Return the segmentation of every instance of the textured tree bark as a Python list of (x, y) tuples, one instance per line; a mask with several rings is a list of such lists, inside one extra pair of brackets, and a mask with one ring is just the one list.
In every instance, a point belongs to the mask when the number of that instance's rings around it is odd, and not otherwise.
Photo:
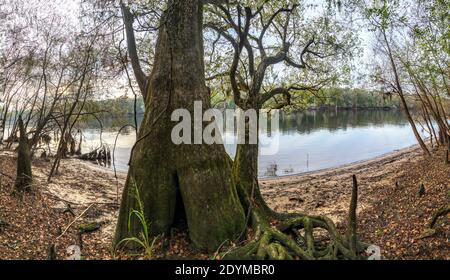
[(154, 66), (148, 82), (148, 89), (146, 101), (146, 111), (136, 145), (133, 150), (128, 177), (123, 194), (114, 243), (117, 244), (126, 237), (137, 236), (141, 229), (137, 220), (131, 220), (131, 231), (127, 230), (130, 209), (138, 209), (136, 199), (133, 195), (133, 187), (137, 187), (144, 205), (144, 212), (150, 223), (150, 231), (152, 235), (167, 233), (176, 224), (178, 219), (185, 217), (187, 222), (191, 239), (198, 248), (214, 251), (226, 240), (235, 240), (245, 227), (245, 215), (239, 199), (231, 173), (231, 163), (222, 145), (174, 145), (171, 140), (171, 132), (175, 123), (170, 121), (172, 111), (179, 108), (188, 109), (193, 116), (194, 101), (203, 101), (203, 109), (208, 109), (210, 103), (208, 90), (205, 84), (203, 51), (202, 18), (202, 0), (169, 0), (168, 11), (163, 18), (158, 37)]
[[(283, 214), (277, 213), (270, 208), (265, 201), (261, 193), (259, 184), (258, 175), (259, 137), (257, 134), (258, 139), (257, 144), (249, 144), (250, 130), (249, 132), (250, 126), (247, 119), (246, 121), (245, 130), (245, 135), (246, 143), (237, 145), (236, 153), (233, 165), (233, 177), (237, 185), (241, 200), (246, 210), (250, 207), (248, 198), (250, 198), (253, 207), (257, 207), (260, 212), (266, 217), (279, 218), (290, 216)], [(258, 119), (259, 121), (259, 111), (255, 109)], [(259, 122), (256, 129), (259, 131)], [(252, 106), (254, 108), (256, 108), (260, 106)]]
[(18, 149), (17, 170), (17, 175), (15, 183), (15, 190), (19, 192), (28, 191), (31, 189), (32, 181), (31, 156), (28, 140), (24, 126), (23, 122), (22, 117), (19, 117), (18, 123), (20, 132), (19, 145)]
[(238, 187), (239, 185), (238, 191), (240, 194), (241, 201), (242, 201), (246, 210), (250, 207), (247, 202), (249, 197), (254, 207), (258, 207), (261, 212), (266, 216), (279, 217), (280, 215), (274, 212), (267, 204), (261, 194), (258, 179), (258, 154), (259, 146), (256, 144), (239, 144), (237, 148), (235, 159), (233, 165), (233, 177)]

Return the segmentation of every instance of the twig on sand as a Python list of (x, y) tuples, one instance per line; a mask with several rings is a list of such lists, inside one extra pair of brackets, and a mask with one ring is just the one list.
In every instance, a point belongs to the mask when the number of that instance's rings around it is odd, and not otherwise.
[(87, 207), (84, 211), (71, 222), (60, 235), (56, 238), (57, 240), (62, 237), (73, 224), (80, 218), (94, 205), (96, 204), (94, 203), (93, 203)]
[(65, 202), (63, 203), (74, 205), (77, 207), (81, 207), (85, 205), (89, 205), (93, 203), (98, 205), (113, 206), (117, 206), (117, 203), (113, 201), (109, 202), (87, 202), (83, 202), (85, 203), (79, 202), (69, 201), (61, 198), (56, 195), (55, 195), (50, 192), (46, 191), (42, 192), (50, 199), (56, 201)]
[(13, 180), (15, 179), (11, 176), (0, 171), (0, 175), (1, 175), (8, 178), (12, 180)]

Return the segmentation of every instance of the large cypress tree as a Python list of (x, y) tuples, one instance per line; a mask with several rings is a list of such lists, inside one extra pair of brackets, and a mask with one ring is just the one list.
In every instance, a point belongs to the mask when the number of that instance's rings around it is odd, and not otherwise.
[[(339, 233), (331, 220), (325, 217), (301, 215), (273, 215), (273, 211), (267, 211), (267, 205), (261, 205), (261, 197), (257, 191), (257, 179), (249, 182), (236, 182), (233, 178), (248, 177), (245, 173), (232, 175), (232, 162), (222, 145), (175, 145), (171, 140), (172, 130), (175, 124), (171, 120), (171, 115), (174, 110), (182, 108), (188, 110), (194, 116), (194, 101), (203, 101), (203, 109), (208, 109), (210, 102), (209, 92), (205, 84), (202, 16), (203, 0), (168, 0), (168, 7), (161, 20), (152, 73), (148, 78), (141, 72), (137, 58), (129, 11), (122, 5), (127, 31), (129, 53), (132, 60), (134, 72), (145, 100), (145, 114), (136, 143), (132, 150), (128, 176), (123, 194), (114, 243), (116, 245), (126, 238), (139, 235), (142, 229), (141, 221), (128, 214), (134, 209), (139, 209), (135, 187), (144, 206), (144, 213), (150, 224), (150, 234), (154, 236), (160, 234), (168, 233), (171, 228), (179, 225), (179, 221), (185, 219), (191, 239), (196, 247), (214, 252), (225, 241), (235, 241), (239, 238), (243, 239), (246, 227), (253, 226), (253, 240), (227, 254), (227, 258), (236, 259), (253, 258), (264, 259), (290, 259), (294, 258), (315, 259), (356, 258), (358, 252), (363, 248), (362, 243), (356, 241), (356, 246), (349, 247), (349, 239)], [(327, 229), (331, 242), (317, 246), (314, 239), (314, 228)], [(274, 218), (278, 219), (279, 225), (272, 227), (269, 220)], [(352, 218), (356, 207), (356, 201), (352, 201)], [(305, 233), (301, 236), (298, 229), (304, 229)], [(249, 161), (243, 160), (236, 160), (244, 164)], [(251, 165), (248, 170), (253, 171)], [(358, 191), (355, 185), (354, 192)]]
[(128, 177), (123, 195), (115, 239), (116, 243), (129, 236), (136, 236), (140, 229), (138, 221), (133, 221), (132, 231), (128, 232), (128, 217), (130, 209), (137, 209), (133, 185), (137, 186), (145, 208), (145, 213), (151, 224), (150, 229), (153, 234), (167, 233), (179, 218), (186, 218), (191, 239), (199, 247), (214, 251), (225, 240), (235, 239), (244, 228), (244, 212), (239, 200), (231, 175), (231, 162), (222, 145), (174, 145), (171, 140), (172, 127), (176, 124), (171, 121), (171, 113), (178, 108), (188, 109), (193, 115), (194, 101), (202, 101), (205, 109), (210, 105), (209, 92), (205, 84), (202, 24), (202, 5), (200, 0), (173, 0), (168, 3), (169, 8), (165, 14), (159, 31), (153, 70), (147, 84), (145, 117), (141, 126), (137, 142), (133, 150)]

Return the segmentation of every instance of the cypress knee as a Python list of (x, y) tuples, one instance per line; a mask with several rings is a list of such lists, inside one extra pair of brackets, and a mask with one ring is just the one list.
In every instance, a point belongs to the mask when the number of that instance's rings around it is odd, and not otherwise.
[(19, 144), (18, 148), (17, 171), (17, 175), (15, 183), (15, 190), (20, 192), (24, 191), (28, 191), (31, 189), (32, 181), (31, 156), (28, 140), (24, 126), (23, 121), (20, 116), (18, 122), (20, 133)]

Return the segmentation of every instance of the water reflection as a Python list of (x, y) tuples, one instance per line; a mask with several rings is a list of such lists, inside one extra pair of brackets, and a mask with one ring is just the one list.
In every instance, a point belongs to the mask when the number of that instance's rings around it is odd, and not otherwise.
[[(274, 175), (280, 176), (329, 168), (371, 158), (416, 144), (415, 138), (403, 113), (395, 110), (387, 111), (380, 110), (366, 111), (353, 111), (349, 110), (336, 112), (320, 111), (310, 111), (281, 114), (279, 130), (260, 135), (261, 141), (267, 142), (279, 136), (279, 151), (274, 155), (267, 156), (261, 155), (259, 159), (259, 175), (262, 177)], [(134, 130), (129, 128), (122, 131), (118, 139), (115, 154), (115, 159), (117, 170), (126, 171), (131, 148), (136, 139)], [(118, 128), (128, 123), (133, 123), (133, 117), (104, 118), (103, 123), (104, 131), (102, 135), (102, 140), (113, 147)], [(93, 149), (99, 145), (99, 125), (94, 122), (85, 124), (85, 149)], [(226, 145), (225, 149), (233, 157), (236, 149), (235, 145)], [(235, 131), (225, 130), (224, 137), (235, 138)], [(139, 121), (143, 120), (141, 115)]]
[(280, 119), (280, 130), (285, 134), (299, 133), (302, 134), (309, 134), (320, 129), (326, 129), (331, 132), (339, 130), (351, 128), (371, 126), (396, 125), (403, 125), (407, 124), (407, 120), (401, 111), (395, 110), (368, 110), (360, 111), (347, 110), (343, 111), (309, 111), (286, 114), (281, 114)]

